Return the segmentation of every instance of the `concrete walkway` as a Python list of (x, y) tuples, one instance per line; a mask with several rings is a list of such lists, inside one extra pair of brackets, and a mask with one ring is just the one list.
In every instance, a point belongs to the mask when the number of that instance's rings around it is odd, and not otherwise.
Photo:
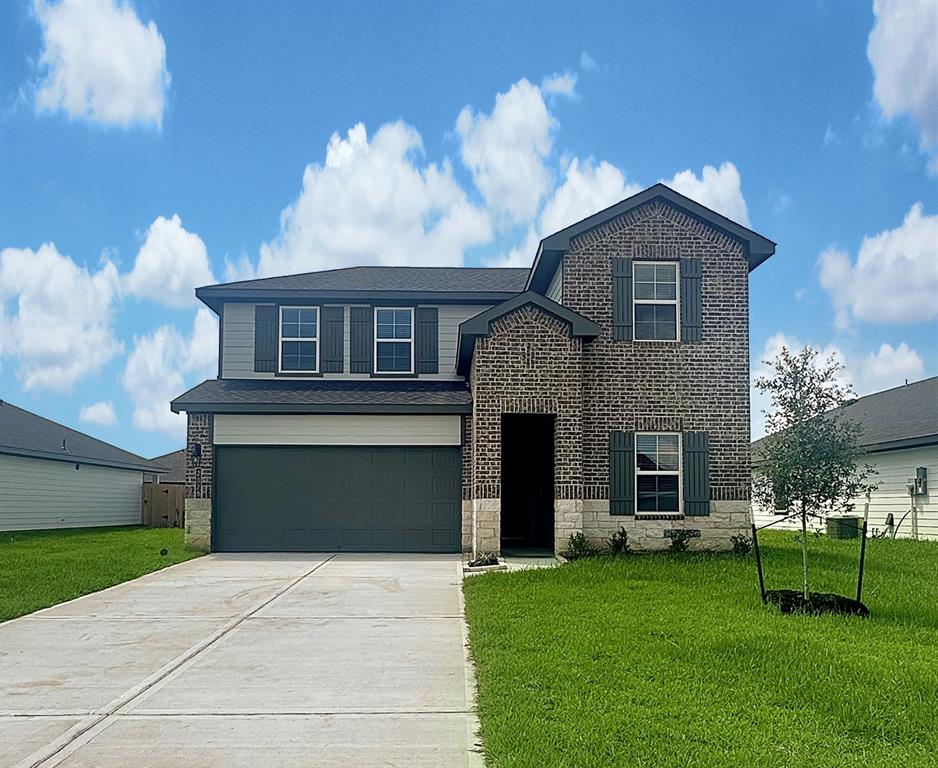
[(211, 555), (0, 625), (0, 767), (99, 768), (110, 766), (206, 768), (276, 766), (284, 768), (398, 766), (435, 768), (481, 766), (475, 743), (471, 672), (467, 665), (460, 585), (460, 559), (456, 556), (340, 555)]

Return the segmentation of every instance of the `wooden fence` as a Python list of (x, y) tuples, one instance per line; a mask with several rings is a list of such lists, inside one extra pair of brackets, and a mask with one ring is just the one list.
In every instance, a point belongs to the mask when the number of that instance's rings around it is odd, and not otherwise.
[(147, 482), (143, 484), (142, 515), (142, 523), (149, 527), (183, 527), (185, 523), (184, 508), (185, 486), (181, 484), (159, 484)]

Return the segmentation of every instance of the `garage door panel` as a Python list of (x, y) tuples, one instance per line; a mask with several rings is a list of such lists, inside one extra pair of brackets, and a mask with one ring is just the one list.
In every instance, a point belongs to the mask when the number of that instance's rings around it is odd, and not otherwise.
[(216, 446), (214, 519), (215, 549), (219, 551), (459, 551), (461, 451), (451, 447), (269, 446)]

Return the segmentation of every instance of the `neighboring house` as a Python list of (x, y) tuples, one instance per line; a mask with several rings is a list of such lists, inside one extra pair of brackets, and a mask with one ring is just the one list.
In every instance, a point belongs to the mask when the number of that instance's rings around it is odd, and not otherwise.
[[(938, 376), (923, 380), (861, 397), (838, 410), (841, 417), (858, 423), (863, 430), (859, 445), (866, 451), (862, 460), (873, 466), (878, 473), (870, 479), (879, 486), (869, 499), (869, 532), (911, 537), (916, 523), (920, 538), (938, 538)], [(800, 519), (783, 520), (779, 517), (790, 513), (780, 500), (778, 510), (768, 510), (754, 505), (754, 519), (758, 527), (773, 523), (773, 528), (793, 529), (800, 528)], [(753, 470), (758, 471), (761, 447), (767, 437), (752, 443)], [(849, 514), (862, 516), (866, 509), (866, 497), (852, 500), (856, 508)], [(924, 473), (925, 484), (916, 489), (922, 492), (910, 494), (909, 482)], [(824, 528), (823, 520), (813, 520), (812, 528)], [(894, 528), (890, 528), (887, 522), (891, 514)]]
[(361, 267), (206, 286), (195, 294), (220, 317), (219, 374), (173, 400), (172, 409), (188, 413), (186, 530), (190, 546), (220, 550), (500, 551), (504, 548), (564, 549), (570, 533), (581, 531), (597, 542), (624, 525), (636, 547), (663, 548), (669, 529), (688, 528), (699, 534), (693, 546), (728, 547), (731, 535), (748, 529), (750, 489), (749, 437), (748, 274), (774, 253), (775, 243), (659, 184), (542, 240), (530, 269)]
[(137, 524), (141, 523), (141, 493), (144, 473), (163, 470), (160, 465), (0, 400), (0, 531)]
[(155, 457), (151, 461), (163, 467), (164, 471), (157, 473), (147, 473), (144, 478), (144, 482), (166, 485), (185, 485), (185, 449), (180, 449), (175, 451)]

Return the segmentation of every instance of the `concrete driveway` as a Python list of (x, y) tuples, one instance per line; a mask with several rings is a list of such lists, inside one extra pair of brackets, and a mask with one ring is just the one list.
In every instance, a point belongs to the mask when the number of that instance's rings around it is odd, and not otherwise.
[(0, 625), (0, 766), (86, 768), (132, 765), (136, 768), (248, 766), (312, 767), (353, 766), (461, 767), (482, 765), (476, 750), (471, 673), (467, 671), (458, 556), (339, 555), (211, 555)]

